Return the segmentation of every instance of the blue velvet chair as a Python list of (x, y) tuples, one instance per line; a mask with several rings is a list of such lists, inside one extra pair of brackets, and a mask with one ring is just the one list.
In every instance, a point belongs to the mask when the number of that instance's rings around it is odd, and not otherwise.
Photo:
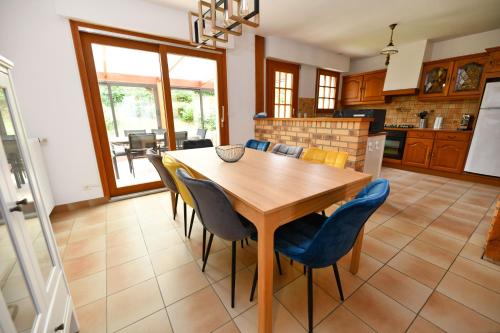
[(266, 152), (270, 144), (270, 142), (266, 141), (261, 141), (253, 139), (249, 139), (245, 145), (246, 148), (249, 148)]
[[(313, 310), (312, 269), (332, 266), (337, 283), (341, 300), (344, 300), (340, 278), (336, 263), (351, 250), (361, 229), (372, 214), (384, 203), (390, 192), (389, 182), (384, 179), (377, 179), (364, 188), (355, 198), (338, 208), (331, 216), (327, 218), (319, 214), (313, 213), (278, 228), (275, 234), (275, 250), (292, 259), (303, 264), (307, 271), (308, 289), (308, 312), (309, 332), (312, 332), (313, 324)], [(253, 300), (257, 277), (255, 273), (250, 299)]]
[(214, 234), (223, 239), (232, 242), (232, 258), (231, 281), (231, 307), (234, 308), (235, 288), (236, 250), (236, 242), (244, 239), (257, 232), (253, 224), (235, 212), (229, 199), (223, 190), (219, 185), (209, 180), (194, 179), (183, 169), (178, 169), (176, 172), (178, 179), (185, 184), (190, 193), (194, 203), (196, 213), (204, 227), (203, 238), (203, 245), (205, 248), (206, 232), (207, 230), (210, 234), (206, 250), (204, 252), (202, 271), (204, 271), (207, 263), (214, 235)]

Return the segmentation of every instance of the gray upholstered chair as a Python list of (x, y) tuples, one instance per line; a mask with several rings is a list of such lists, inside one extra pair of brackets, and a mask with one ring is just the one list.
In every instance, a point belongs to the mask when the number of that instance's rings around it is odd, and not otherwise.
[(289, 146), (284, 144), (278, 143), (273, 148), (271, 152), (275, 154), (286, 156), (288, 157), (299, 158), (303, 150), (303, 147), (295, 146)]
[(235, 212), (229, 199), (221, 187), (210, 180), (194, 179), (183, 169), (178, 169), (176, 173), (179, 180), (185, 184), (193, 199), (197, 216), (198, 216), (204, 228), (203, 239), (206, 240), (206, 230), (210, 235), (204, 257), (202, 271), (204, 271), (206, 266), (212, 243), (214, 234), (223, 239), (232, 242), (231, 298), (231, 307), (234, 307), (235, 289), (236, 247), (236, 242), (244, 239), (257, 232), (253, 224)]
[(158, 154), (154, 149), (149, 149), (146, 154), (147, 158), (153, 165), (157, 171), (163, 183), (168, 190), (175, 194), (175, 201), (173, 207), (172, 206), (173, 212), (173, 216), (175, 220), (177, 211), (176, 211), (178, 200), (179, 195), (179, 191), (174, 180), (168, 171), (164, 166), (162, 162), (162, 158), (160, 154)]

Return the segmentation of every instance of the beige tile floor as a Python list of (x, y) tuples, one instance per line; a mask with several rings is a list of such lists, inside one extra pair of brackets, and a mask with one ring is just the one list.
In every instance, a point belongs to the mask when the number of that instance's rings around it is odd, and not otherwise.
[[(355, 275), (348, 273), (349, 254), (339, 262), (346, 300), (341, 304), (331, 268), (314, 270), (315, 332), (500, 332), (500, 267), (481, 260), (482, 246), (493, 212), (493, 204), (500, 188), (385, 168), (382, 175), (391, 181), (391, 194), (388, 200), (367, 222), (360, 271)], [(215, 239), (205, 274), (201, 272), (201, 226), (196, 220), (191, 240), (183, 238), (182, 213), (173, 221), (168, 194), (163, 193), (111, 203), (107, 205), (56, 216), (53, 225), (79, 319), (82, 333), (119, 332), (257, 332), (257, 304), (248, 300), (256, 259), (256, 243), (242, 249), (238, 247), (236, 288), (236, 308), (230, 309), (230, 243)], [(291, 266), (283, 259), (284, 275), (275, 274), (274, 323), (275, 332), (304, 332), (307, 325), (306, 281), (298, 264)]]

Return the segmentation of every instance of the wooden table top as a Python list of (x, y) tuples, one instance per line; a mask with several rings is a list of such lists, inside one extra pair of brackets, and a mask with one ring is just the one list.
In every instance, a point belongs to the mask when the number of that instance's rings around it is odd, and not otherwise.
[(366, 184), (371, 179), (370, 175), (351, 170), (334, 168), (326, 165), (309, 163), (305, 161), (250, 149), (246, 149), (243, 157), (237, 163), (227, 163), (221, 160), (217, 155), (214, 148), (203, 148), (197, 149), (172, 151), (166, 152), (180, 162), (186, 165), (198, 174), (217, 183), (231, 195), (241, 200), (263, 214), (269, 214), (318, 196), (323, 196), (329, 192), (336, 193), (354, 184)]

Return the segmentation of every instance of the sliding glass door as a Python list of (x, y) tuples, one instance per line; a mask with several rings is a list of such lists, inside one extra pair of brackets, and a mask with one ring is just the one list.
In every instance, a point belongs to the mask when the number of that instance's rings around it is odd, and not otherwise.
[(211, 139), (214, 146), (227, 142), (227, 128), (224, 115), (225, 83), (225, 59), (220, 52), (208, 53), (202, 51), (130, 40), (106, 36), (80, 32), (88, 86), (92, 103), (89, 115), (93, 131), (97, 137), (93, 141), (100, 146), (96, 151), (101, 162), (100, 172), (105, 174), (105, 181), (110, 197), (162, 187), (157, 171), (147, 159), (147, 153), (152, 151), (162, 154), (169, 150), (182, 149), (184, 140)]

